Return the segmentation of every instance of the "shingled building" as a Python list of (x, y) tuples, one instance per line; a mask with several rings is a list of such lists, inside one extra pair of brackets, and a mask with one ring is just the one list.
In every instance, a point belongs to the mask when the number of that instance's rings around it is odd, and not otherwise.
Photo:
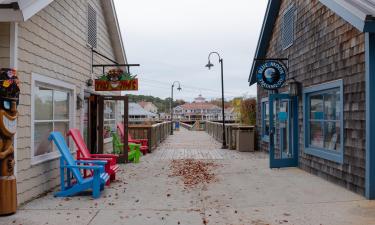
[(270, 152), (270, 165), (277, 162), (274, 167), (295, 166), (364, 195), (370, 199), (375, 198), (375, 9), (375, 1), (369, 0), (270, 0), (261, 32), (254, 61), (249, 79), (250, 85), (257, 84), (258, 67), (265, 61), (274, 59), (287, 67), (287, 83), (277, 91), (268, 91), (258, 86), (258, 116), (257, 121), (259, 137), (259, 149)]

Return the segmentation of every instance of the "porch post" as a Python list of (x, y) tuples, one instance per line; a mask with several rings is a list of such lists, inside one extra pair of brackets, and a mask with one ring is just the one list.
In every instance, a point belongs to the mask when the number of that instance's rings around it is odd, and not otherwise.
[(365, 192), (367, 199), (375, 199), (375, 33), (365, 33), (365, 49), (366, 71), (365, 81), (366, 83), (366, 163)]

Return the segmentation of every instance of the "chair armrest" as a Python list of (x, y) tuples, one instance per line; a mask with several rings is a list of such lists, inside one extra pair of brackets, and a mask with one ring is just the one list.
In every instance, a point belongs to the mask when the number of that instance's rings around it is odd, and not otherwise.
[(143, 142), (148, 142), (148, 139), (136, 139)]
[(72, 169), (75, 168), (89, 170), (102, 170), (103, 166), (91, 166), (75, 165), (63, 165), (60, 167)]
[(99, 161), (97, 160), (101, 161), (99, 160), (103, 161), (107, 161), (108, 162), (112, 160), (112, 158), (77, 158), (78, 161), (91, 161), (89, 160), (94, 161)]
[(134, 147), (139, 146), (140, 148), (141, 145), (140, 144), (132, 143), (128, 143), (129, 147), (136, 146)]
[(116, 160), (119, 156), (112, 154), (91, 154), (92, 157), (99, 158), (97, 157), (101, 158), (99, 157), (104, 158), (116, 158)]
[(89, 163), (99, 165), (106, 165), (107, 163), (107, 161), (91, 160), (77, 160), (76, 163)]

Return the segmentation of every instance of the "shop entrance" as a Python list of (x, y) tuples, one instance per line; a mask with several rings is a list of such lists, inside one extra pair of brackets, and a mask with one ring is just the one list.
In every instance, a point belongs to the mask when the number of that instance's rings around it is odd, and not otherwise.
[(269, 99), (270, 125), (270, 139), (269, 143), (270, 157), (270, 168), (294, 167), (298, 166), (298, 98), (287, 94), (270, 94)]
[[(128, 129), (128, 96), (112, 96), (98, 95), (86, 92), (85, 91), (84, 100), (83, 131), (84, 139), (92, 154), (102, 154), (105, 152), (104, 147), (104, 139), (111, 139), (111, 132), (116, 132), (116, 124), (121, 121), (124, 124), (126, 133)], [(123, 152), (119, 156), (118, 162), (128, 162), (128, 150), (126, 146), (128, 146), (128, 135), (124, 135), (122, 140), (123, 146)], [(118, 115), (122, 118), (115, 118), (115, 115)], [(111, 113), (115, 111), (116, 109), (118, 113)], [(116, 104), (122, 102), (122, 104)]]

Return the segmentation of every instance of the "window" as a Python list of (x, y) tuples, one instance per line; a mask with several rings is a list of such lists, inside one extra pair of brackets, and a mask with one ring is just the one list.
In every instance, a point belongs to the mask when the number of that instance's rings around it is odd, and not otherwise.
[(305, 106), (304, 110), (305, 146), (305, 152), (322, 158), (341, 163), (343, 162), (343, 86), (342, 79), (338, 81), (332, 82), (313, 87), (307, 88), (304, 92), (304, 102)]
[[(54, 146), (48, 139), (50, 132), (55, 131), (61, 132), (65, 137), (73, 122), (74, 116), (72, 115), (74, 111), (72, 107), (74, 89), (74, 86), (61, 81), (38, 75), (33, 74), (32, 99), (32, 163), (34, 164), (55, 158), (58, 154)], [(67, 137), (66, 141), (69, 143)]]
[(114, 101), (105, 101), (104, 104), (104, 129), (103, 133), (104, 139), (112, 138), (111, 137), (111, 133), (116, 131), (116, 102)]
[(88, 5), (88, 18), (87, 16), (88, 21), (87, 21), (88, 35), (87, 39), (88, 43), (91, 47), (96, 48), (97, 46), (97, 14), (94, 8), (90, 5)]
[(294, 6), (290, 6), (285, 12), (283, 16), (282, 27), (282, 46), (284, 50), (288, 48), (293, 45), (294, 40), (295, 24), (295, 8)]
[(268, 99), (263, 99), (261, 104), (262, 104), (261, 108), (262, 122), (262, 140), (264, 141), (268, 141), (269, 139), (270, 124), (269, 105)]

